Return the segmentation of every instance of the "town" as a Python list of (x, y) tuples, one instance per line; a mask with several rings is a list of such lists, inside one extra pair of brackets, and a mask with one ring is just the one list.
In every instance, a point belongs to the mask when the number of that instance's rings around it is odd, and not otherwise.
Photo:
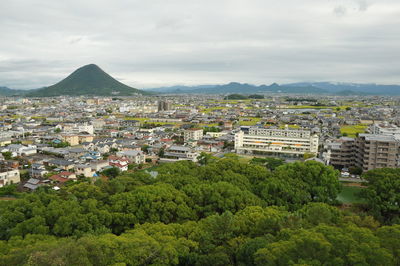
[(42, 186), (58, 190), (67, 182), (72, 182), (82, 178), (92, 179), (107, 178), (122, 172), (149, 169), (156, 165), (184, 160), (196, 162), (205, 154), (221, 158), (234, 155), (245, 161), (257, 157), (262, 158), (275, 157), (289, 162), (299, 160), (315, 160), (331, 166), (341, 171), (342, 178), (359, 179), (362, 172), (378, 168), (396, 168), (400, 166), (400, 102), (398, 98), (386, 96), (340, 96), (281, 94), (257, 94), (243, 99), (237, 95), (138, 95), (134, 97), (91, 97), (87, 96), (73, 97), (64, 96), (49, 98), (10, 97), (1, 99), (0, 122), (0, 187), (17, 183), (19, 191), (33, 191)]

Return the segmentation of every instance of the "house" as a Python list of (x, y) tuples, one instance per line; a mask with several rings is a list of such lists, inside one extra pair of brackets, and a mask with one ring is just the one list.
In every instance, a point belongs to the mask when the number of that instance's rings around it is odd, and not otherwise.
[(167, 148), (164, 154), (164, 157), (167, 158), (175, 160), (190, 160), (194, 162), (197, 162), (197, 158), (199, 155), (199, 153), (192, 151), (191, 147), (174, 145), (168, 148)]
[(37, 152), (37, 146), (33, 145), (23, 146), (25, 145), (17, 144), (11, 144), (6, 147), (9, 151), (13, 153), (14, 156), (20, 156), (24, 155), (26, 156), (30, 155), (38, 153)]
[(60, 159), (52, 159), (54, 160), (50, 160), (48, 163), (49, 166), (54, 166), (61, 169), (68, 170), (73, 169), (74, 167), (74, 163), (66, 160)]
[(57, 174), (55, 175), (54, 175), (48, 178), (53, 181), (53, 183), (60, 185), (64, 184), (66, 182), (70, 180), (67, 178), (62, 177), (58, 174)]
[(8, 170), (6, 171), (0, 172), (0, 187), (2, 187), (6, 185), (19, 183), (20, 181), (20, 174), (19, 170)]
[(127, 158), (115, 156), (110, 156), (108, 159), (109, 165), (113, 167), (119, 168), (121, 172), (122, 171), (127, 171), (128, 169), (129, 160)]
[(70, 180), (76, 180), (77, 178), (75, 173), (67, 171), (63, 171), (58, 174), (58, 175), (62, 177), (62, 178), (66, 178)]
[(43, 164), (39, 164), (36, 163), (32, 164), (30, 169), (28, 170), (30, 177), (35, 178), (42, 178), (45, 174), (49, 173), (48, 172)]
[(92, 171), (97, 172), (99, 172), (103, 170), (109, 166), (109, 162), (106, 160), (102, 160), (98, 161), (94, 161), (90, 163), (90, 165), (92, 169)]
[(128, 158), (130, 162), (137, 164), (145, 163), (145, 155), (142, 151), (134, 150), (126, 150), (124, 151), (119, 152), (118, 151), (117, 156)]
[(86, 177), (93, 177), (93, 174), (96, 172), (92, 170), (92, 166), (90, 165), (78, 164), (80, 165), (75, 165), (74, 170), (75, 168), (75, 173), (78, 175), (82, 175)]
[(36, 190), (39, 186), (43, 185), (39, 182), (42, 182), (38, 179), (32, 178), (30, 178), (24, 185), (23, 187), (33, 191), (34, 190)]

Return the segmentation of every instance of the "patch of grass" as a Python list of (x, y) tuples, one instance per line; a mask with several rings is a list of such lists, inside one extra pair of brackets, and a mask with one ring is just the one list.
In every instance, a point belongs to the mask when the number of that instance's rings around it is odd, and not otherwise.
[(368, 126), (367, 125), (363, 125), (359, 124), (361, 125), (348, 125), (342, 126), (340, 130), (341, 134), (347, 134), (348, 137), (355, 137), (357, 133), (365, 133), (366, 130)]
[(124, 117), (124, 120), (136, 120), (140, 122), (144, 122), (149, 120), (149, 118), (145, 118), (131, 117)]
[(338, 195), (337, 200), (338, 200), (343, 203), (347, 204), (356, 203), (365, 203), (365, 200), (357, 195), (363, 189), (362, 187), (350, 186), (346, 186), (344, 185), (342, 190), (340, 194)]
[(239, 125), (242, 126), (251, 126), (255, 125), (262, 120), (260, 119), (262, 118), (252, 117), (245, 117), (246, 121), (243, 120), (239, 121)]

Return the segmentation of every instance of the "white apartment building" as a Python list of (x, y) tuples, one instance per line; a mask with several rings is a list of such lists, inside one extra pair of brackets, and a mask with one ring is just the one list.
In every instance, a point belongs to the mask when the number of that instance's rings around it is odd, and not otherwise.
[(369, 130), (371, 134), (380, 135), (393, 135), (396, 139), (400, 139), (400, 127), (396, 126), (397, 125), (386, 123), (388, 122), (384, 122), (382, 123), (374, 123), (374, 124), (370, 126)]
[(203, 129), (192, 128), (184, 131), (184, 142), (195, 141), (202, 139), (203, 135)]
[(2, 187), (6, 185), (19, 183), (20, 181), (20, 174), (19, 170), (9, 170), (11, 171), (0, 172), (0, 187)]
[(237, 153), (246, 153), (285, 154), (297, 156), (309, 153), (317, 154), (319, 140), (318, 136), (307, 130), (277, 129), (273, 129), (254, 127), (250, 127), (248, 128), (242, 128), (239, 132), (235, 134), (235, 149)]

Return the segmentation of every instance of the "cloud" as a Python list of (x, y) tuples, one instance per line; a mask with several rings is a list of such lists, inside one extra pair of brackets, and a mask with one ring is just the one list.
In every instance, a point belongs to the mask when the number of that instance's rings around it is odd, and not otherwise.
[(135, 87), (148, 87), (181, 84), (210, 84), (236, 81), (260, 84), (276, 82), (280, 83), (305, 80), (322, 80), (390, 83), (399, 83), (400, 70), (400, 0), (329, 0), (325, 1), (305, 0), (251, 0), (168, 0), (141, 1), (137, 0), (75, 0), (63, 1), (41, 0), (36, 1), (22, 0), (3, 0), (0, 5), (0, 85), (15, 88), (32, 88), (52, 85), (82, 65), (95, 63), (112, 75)]
[(359, 6), (358, 10), (362, 12), (367, 11), (369, 7), (369, 3), (365, 0), (359, 0), (358, 2)]
[(336, 6), (333, 10), (334, 14), (339, 17), (345, 16), (347, 12), (347, 8), (344, 6), (338, 5), (340, 6)]

